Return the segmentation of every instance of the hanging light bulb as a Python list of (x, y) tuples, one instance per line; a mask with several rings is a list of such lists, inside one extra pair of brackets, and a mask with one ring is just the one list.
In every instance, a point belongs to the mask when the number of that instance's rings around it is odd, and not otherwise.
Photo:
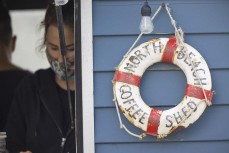
[(145, 1), (144, 4), (141, 9), (141, 14), (142, 16), (139, 28), (140, 28), (140, 31), (145, 34), (148, 34), (152, 32), (153, 30), (153, 24), (151, 20), (151, 10), (150, 6), (149, 6), (147, 1)]

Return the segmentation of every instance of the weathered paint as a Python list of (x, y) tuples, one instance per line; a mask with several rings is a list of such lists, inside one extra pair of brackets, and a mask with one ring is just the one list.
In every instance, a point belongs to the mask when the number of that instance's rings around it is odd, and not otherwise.
[(149, 134), (153, 136), (157, 136), (158, 126), (159, 128), (160, 122), (160, 118), (163, 111), (155, 109), (153, 109), (152, 108), (151, 113), (149, 117), (147, 130), (147, 134)]
[[(185, 92), (185, 96), (194, 97), (200, 99), (205, 99), (204, 92), (203, 94), (202, 88), (187, 84), (187, 86)], [(213, 96), (213, 92), (208, 90), (204, 90), (208, 101), (211, 101)]]
[(164, 53), (162, 57), (162, 61), (161, 59), (162, 62), (172, 63), (173, 61), (174, 55), (177, 48), (176, 42), (176, 38), (175, 37), (171, 37), (167, 43), (165, 49), (164, 48)]
[[(163, 138), (179, 127), (183, 127), (187, 128), (190, 124), (194, 123), (201, 115), (207, 106), (204, 100), (202, 86), (209, 101), (212, 99), (212, 91), (211, 93), (212, 85), (210, 71), (204, 59), (197, 50), (185, 43), (187, 50), (183, 50), (186, 48), (177, 47), (175, 37), (171, 38), (162, 38), (149, 41), (140, 45), (125, 55), (121, 63), (116, 70), (114, 80), (114, 94), (119, 105), (127, 119), (129, 119), (135, 126), (140, 128), (148, 134), (156, 136), (159, 138)], [(150, 108), (142, 99), (139, 90), (140, 78), (148, 67), (160, 61), (171, 62), (180, 67), (184, 72), (187, 78), (187, 86), (186, 93), (182, 101), (176, 106), (170, 109), (163, 111)], [(194, 68), (192, 66), (189, 59), (193, 62)], [(197, 71), (199, 78), (197, 78)]]
[(130, 73), (120, 72), (122, 71), (116, 71), (114, 77), (113, 81), (114, 80), (115, 81), (122, 82), (137, 86), (139, 87), (140, 85), (141, 77), (138, 76)]

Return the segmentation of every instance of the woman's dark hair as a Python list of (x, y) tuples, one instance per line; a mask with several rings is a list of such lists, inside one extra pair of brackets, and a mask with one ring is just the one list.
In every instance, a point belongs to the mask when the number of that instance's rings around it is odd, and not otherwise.
[(2, 0), (0, 0), (0, 44), (8, 44), (12, 36), (12, 29), (11, 22), (11, 18), (9, 14), (9, 12), (5, 4)]
[[(55, 6), (54, 1), (52, 0), (49, 4), (47, 8), (44, 20), (42, 21), (42, 25), (43, 25), (45, 29), (43, 45), (44, 44), (46, 43), (46, 39), (47, 31), (51, 24), (52, 25), (58, 26), (57, 25), (56, 9)], [(66, 4), (62, 6), (63, 21), (64, 25), (68, 26), (73, 29), (74, 29), (74, 0), (68, 0), (70, 1)]]

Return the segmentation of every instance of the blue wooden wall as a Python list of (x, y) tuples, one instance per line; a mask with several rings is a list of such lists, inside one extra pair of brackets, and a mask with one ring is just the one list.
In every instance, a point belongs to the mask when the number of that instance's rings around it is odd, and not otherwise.
[[(95, 112), (95, 141), (96, 153), (196, 153), (229, 153), (229, 58), (229, 0), (175, 0), (165, 1), (159, 0), (149, 1), (153, 13), (162, 2), (167, 2), (172, 9), (172, 14), (178, 25), (182, 28), (185, 33), (185, 41), (199, 51), (205, 59), (210, 67), (213, 83), (213, 89), (216, 93), (213, 99), (213, 105), (207, 108), (200, 119), (186, 129), (174, 133), (162, 140), (158, 140), (154, 137), (148, 136), (142, 140), (140, 140), (127, 134), (124, 130), (119, 128), (119, 123), (115, 108), (113, 101), (112, 80), (114, 73), (114, 69), (119, 63), (127, 51), (139, 34), (140, 11), (143, 1), (138, 0), (94, 0), (93, 5), (94, 69), (94, 90)], [(183, 72), (178, 69), (174, 66), (166, 64), (158, 64), (149, 68), (144, 74), (141, 85), (141, 93), (142, 97), (147, 104), (161, 109), (168, 109), (178, 104), (183, 97), (186, 84), (186, 78)], [(170, 23), (168, 15), (163, 9), (158, 15), (154, 22), (155, 29), (152, 35), (143, 36), (139, 43), (158, 37), (169, 37), (174, 31)], [(141, 131), (128, 122), (122, 115), (125, 125), (133, 131), (137, 133), (141, 133)]]

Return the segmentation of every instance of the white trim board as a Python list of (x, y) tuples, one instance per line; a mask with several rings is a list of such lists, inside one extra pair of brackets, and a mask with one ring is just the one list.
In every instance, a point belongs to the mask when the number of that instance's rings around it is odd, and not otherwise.
[(95, 151), (94, 128), (94, 101), (93, 86), (94, 88), (93, 81), (93, 41), (92, 20), (92, 0), (81, 0), (81, 43), (82, 51), (81, 49), (82, 67), (82, 90), (83, 112), (83, 135), (84, 153), (94, 153)]

